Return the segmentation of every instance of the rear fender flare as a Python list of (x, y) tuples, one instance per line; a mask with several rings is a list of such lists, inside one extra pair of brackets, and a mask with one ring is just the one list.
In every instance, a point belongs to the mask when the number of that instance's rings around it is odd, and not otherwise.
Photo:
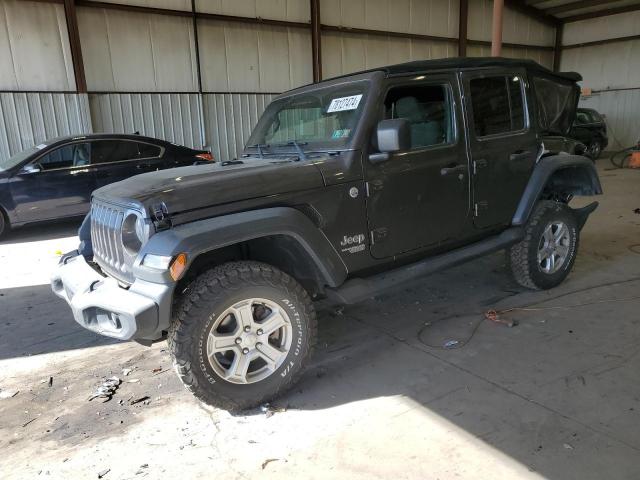
[(526, 224), (533, 210), (536, 203), (541, 197), (545, 188), (553, 177), (562, 171), (563, 181), (563, 186), (567, 189), (567, 193), (575, 195), (585, 195), (589, 196), (602, 194), (602, 189), (598, 175), (593, 162), (584, 156), (574, 155), (552, 155), (547, 157), (543, 157), (535, 166), (517, 208), (512, 220), (512, 225), (517, 226)]

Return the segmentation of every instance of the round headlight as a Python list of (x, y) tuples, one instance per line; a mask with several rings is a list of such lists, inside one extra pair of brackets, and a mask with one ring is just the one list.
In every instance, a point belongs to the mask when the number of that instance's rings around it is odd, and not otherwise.
[(136, 214), (130, 213), (125, 218), (122, 225), (122, 242), (125, 249), (132, 256), (137, 255), (140, 250), (145, 239), (144, 228), (144, 220)]

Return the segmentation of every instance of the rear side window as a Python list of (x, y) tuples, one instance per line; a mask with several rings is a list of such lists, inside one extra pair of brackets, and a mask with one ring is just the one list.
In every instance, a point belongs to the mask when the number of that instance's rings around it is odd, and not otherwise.
[(93, 141), (92, 154), (92, 163), (95, 164), (116, 162), (126, 160), (130, 160), (139, 158), (139, 152), (138, 143), (130, 141), (107, 140)]
[(472, 79), (470, 83), (471, 89), (471, 99), (474, 121), (475, 136), (481, 137), (518, 131), (525, 129), (525, 112), (522, 91), (522, 83), (520, 78), (516, 76), (495, 76)]
[(413, 85), (392, 88), (388, 93), (385, 102), (385, 118), (389, 119), (404, 118), (409, 121), (411, 134), (411, 148), (420, 148), (444, 144), (453, 142), (452, 111), (450, 99), (446, 85)]
[(138, 147), (140, 158), (152, 158), (159, 157), (162, 149), (158, 146), (144, 143), (138, 143)]

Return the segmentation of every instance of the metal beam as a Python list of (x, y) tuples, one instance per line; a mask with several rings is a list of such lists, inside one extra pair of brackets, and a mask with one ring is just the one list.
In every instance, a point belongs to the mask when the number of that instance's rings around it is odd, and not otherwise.
[(502, 50), (503, 19), (504, 7), (504, 0), (494, 0), (493, 3), (492, 30), (491, 56), (496, 57), (501, 56)]
[(320, 0), (310, 0), (311, 28), (312, 53), (313, 79), (315, 83), (322, 81), (322, 68), (321, 37), (321, 25), (320, 4)]
[(467, 43), (468, 17), (468, 0), (459, 0), (459, 16), (458, 51), (458, 57), (466, 57)]
[(195, 16), (199, 19), (205, 19), (250, 24), (258, 24), (285, 27), (310, 29), (310, 23), (268, 19), (257, 17), (246, 17), (227, 15), (198, 12), (194, 13), (190, 10), (180, 10), (140, 6), (89, 0), (75, 0), (77, 6), (107, 9), (152, 14), (172, 16), (189, 17)]
[(555, 26), (562, 22), (561, 20), (553, 16), (548, 14), (537, 8), (533, 7), (528, 4), (523, 0), (505, 0), (505, 4), (510, 8), (533, 18), (541, 22), (551, 26)]
[(64, 0), (64, 6), (65, 16), (73, 65), (77, 93), (87, 93), (87, 87), (84, 67), (79, 33), (76, 8), (74, 0)]
[(596, 46), (614, 43), (627, 41), (640, 40), (640, 35), (630, 35), (632, 36), (618, 37), (612, 38), (599, 40), (568, 45), (563, 45), (561, 49), (565, 50), (586, 47)]
[(563, 24), (559, 24), (555, 30), (555, 42), (553, 64), (553, 72), (560, 72), (560, 65), (562, 50), (562, 42), (563, 28)]
[(196, 0), (191, 0), (191, 8), (193, 15), (192, 21), (192, 25), (194, 37), (195, 57), (198, 88), (198, 92), (202, 94), (202, 82), (201, 67), (199, 46), (198, 33), (197, 19), (196, 12)]
[(560, 13), (564, 13), (579, 9), (593, 7), (615, 2), (620, 0), (581, 0), (570, 3), (548, 8), (542, 8), (542, 10), (548, 14), (553, 15)]
[(632, 12), (640, 10), (640, 4), (634, 4), (636, 5), (631, 5), (592, 12), (572, 16), (566, 17), (561, 19), (563, 23), (569, 23), (584, 20), (603, 17), (617, 14), (626, 13)]

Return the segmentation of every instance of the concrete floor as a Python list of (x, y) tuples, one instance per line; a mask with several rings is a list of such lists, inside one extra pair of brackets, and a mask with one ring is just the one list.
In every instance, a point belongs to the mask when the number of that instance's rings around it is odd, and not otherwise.
[[(183, 388), (172, 371), (165, 343), (148, 348), (98, 337), (75, 325), (64, 303), (52, 295), (46, 280), (59, 251), (74, 248), (74, 223), (15, 231), (0, 246), (0, 390), (19, 389), (17, 396), (0, 400), (0, 478), (93, 478), (108, 470), (104, 478), (254, 478), (359, 478), (500, 479), (529, 478), (569, 479), (640, 478), (640, 385), (636, 377), (640, 367), (640, 217), (640, 171), (607, 170), (608, 162), (599, 161), (605, 193), (582, 234), (580, 252), (573, 272), (563, 286), (548, 292), (526, 292), (516, 286), (506, 274), (502, 255), (491, 256), (428, 278), (396, 294), (378, 298), (339, 313), (321, 314), (319, 347), (302, 381), (275, 404), (286, 409), (269, 417), (258, 411), (239, 417), (200, 406)], [(87, 398), (102, 378), (116, 374), (125, 380), (110, 403), (87, 402)], [(484, 311), (516, 308), (500, 316), (520, 323), (512, 329), (483, 320)], [(457, 340), (459, 349), (442, 348), (448, 340)], [(130, 376), (122, 376), (122, 367), (134, 368)], [(128, 404), (146, 395), (149, 403)]]

